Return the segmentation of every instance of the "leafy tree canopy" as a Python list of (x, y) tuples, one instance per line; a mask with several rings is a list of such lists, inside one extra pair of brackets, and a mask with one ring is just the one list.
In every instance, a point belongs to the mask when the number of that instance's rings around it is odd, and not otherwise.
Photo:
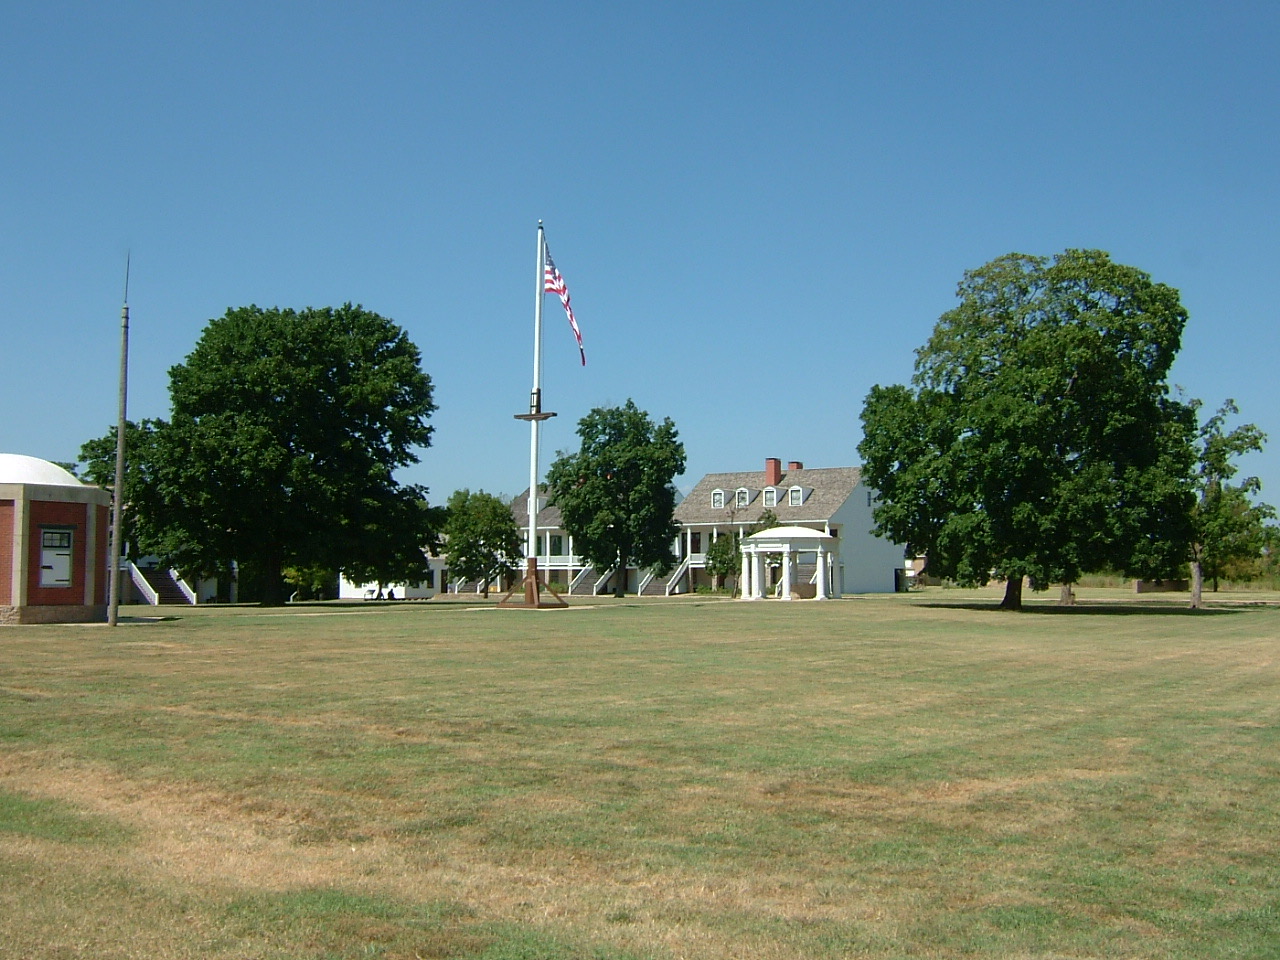
[(499, 497), (480, 491), (472, 493), (468, 488), (457, 491), (449, 498), (444, 533), (451, 573), (464, 579), (482, 582), (484, 596), (488, 596), (490, 581), (516, 572), (522, 552), (522, 543), (519, 528), (508, 504)]
[[(716, 581), (718, 587), (723, 585), (724, 577), (738, 573), (741, 569), (740, 536), (735, 532), (726, 531), (721, 533), (708, 547), (705, 554), (705, 569)], [(743, 531), (743, 536), (749, 536), (778, 525), (776, 513), (772, 510), (766, 508), (757, 521)]]
[(1267, 504), (1254, 502), (1253, 498), (1262, 488), (1257, 477), (1247, 477), (1234, 484), (1230, 482), (1240, 471), (1235, 459), (1246, 453), (1261, 451), (1267, 437), (1255, 424), (1244, 424), (1227, 431), (1227, 420), (1239, 412), (1234, 400), (1228, 399), (1218, 411), (1201, 425), (1196, 442), (1197, 460), (1196, 484), (1198, 495), (1193, 515), (1195, 532), (1191, 555), (1192, 589), (1191, 606), (1201, 607), (1204, 578), (1212, 579), (1215, 591), (1220, 578), (1232, 573), (1242, 578), (1262, 572), (1256, 562), (1272, 538), (1268, 533), (1267, 521), (1275, 517), (1275, 509)]
[(722, 586), (725, 578), (738, 572), (741, 566), (738, 535), (727, 531), (721, 533), (705, 550), (705, 570), (715, 579), (717, 588)]
[[(144, 423), (142, 440), (128, 454), (130, 475), (140, 474), (131, 505), (139, 541), (176, 567), (192, 573), (215, 572), (233, 560), (261, 572), (264, 603), (281, 602), (281, 573), (285, 566), (342, 569), (367, 579), (422, 579), (427, 571), (421, 547), (430, 540), (430, 512), (423, 509), (425, 489), (396, 482), (392, 470), (417, 461), (415, 449), (429, 445), (431, 429), (426, 422), (434, 408), (430, 378), (420, 369), (420, 353), (397, 324), (361, 307), (346, 304), (338, 308), (296, 310), (247, 306), (210, 321), (186, 362), (170, 369), (171, 420)], [(99, 440), (85, 446), (91, 462), (100, 460)]]
[[(675, 560), (671, 549), (680, 528), (674, 519), (675, 499), (674, 478), (685, 471), (685, 452), (673, 422), (668, 417), (657, 425), (629, 399), (623, 407), (595, 408), (579, 422), (577, 431), (582, 445), (576, 454), (561, 453), (548, 471), (547, 482), (551, 502), (559, 506), (566, 529), (574, 538), (575, 551), (601, 570), (630, 564), (668, 570)], [(618, 596), (625, 592), (625, 578), (619, 577)]]
[[(124, 523), (123, 555), (136, 558), (148, 554), (160, 554), (164, 531), (154, 526), (161, 513), (155, 472), (157, 431), (165, 424), (161, 420), (147, 419), (139, 423), (125, 421), (126, 470), (123, 477), (122, 504), (125, 508)], [(114, 490), (117, 428), (113, 426), (106, 435), (83, 443), (79, 453), (86, 480), (107, 490)]]
[(1169, 397), (1166, 379), (1187, 318), (1176, 291), (1096, 250), (1069, 250), (1051, 259), (1011, 253), (966, 274), (958, 289), (959, 305), (941, 316), (928, 342), (918, 352), (911, 386), (874, 386), (862, 412), (864, 438), (859, 447), (868, 481), (880, 492), (875, 531), (927, 557), (929, 572), (972, 586), (1000, 577), (1009, 583), (1003, 606), (1019, 608), (1024, 576), (1036, 590), (1110, 565), (1132, 575), (1168, 574), (1183, 560), (1190, 537), (1192, 410)]

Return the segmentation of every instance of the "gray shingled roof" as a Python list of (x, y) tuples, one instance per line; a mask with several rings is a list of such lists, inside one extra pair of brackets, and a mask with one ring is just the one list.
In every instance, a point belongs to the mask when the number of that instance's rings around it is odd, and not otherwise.
[[(856, 467), (793, 469), (783, 472), (779, 483), (780, 497), (778, 505), (767, 509), (764, 504), (763, 490), (767, 484), (764, 470), (755, 471), (706, 474), (675, 510), (675, 519), (683, 524), (738, 523), (754, 523), (768, 509), (772, 510), (781, 524), (824, 522), (830, 519), (849, 497), (860, 482), (862, 472)], [(790, 507), (786, 491), (792, 486), (799, 486), (811, 491), (802, 505)], [(734, 493), (741, 486), (751, 491), (753, 498), (746, 508), (733, 509)], [(712, 492), (716, 489), (725, 491), (726, 508), (712, 508)]]
[[(755, 523), (766, 509), (771, 509), (782, 524), (824, 522), (832, 517), (860, 483), (860, 467), (802, 469), (783, 472), (778, 486), (781, 496), (779, 504), (770, 508), (764, 506), (765, 471), (755, 471), (706, 474), (675, 510), (675, 519), (681, 523)], [(539, 527), (561, 528), (562, 519), (559, 507), (550, 504), (539, 511), (538, 522)], [(521, 529), (528, 528), (527, 488), (511, 504), (512, 513)], [(805, 503), (798, 507), (789, 506), (785, 491), (795, 484), (809, 491)], [(732, 507), (734, 492), (740, 487), (747, 487), (754, 497), (747, 507), (735, 511)], [(717, 488), (725, 491), (727, 507), (718, 510), (711, 506), (711, 492)]]
[[(528, 505), (529, 489), (527, 488), (513, 500), (510, 508), (519, 528), (527, 530), (529, 521), (528, 512)], [(558, 506), (544, 504), (538, 515), (537, 525), (541, 527), (562, 528), (561, 510)], [(540, 485), (540, 497), (544, 499), (547, 495), (547, 489), (544, 485)]]

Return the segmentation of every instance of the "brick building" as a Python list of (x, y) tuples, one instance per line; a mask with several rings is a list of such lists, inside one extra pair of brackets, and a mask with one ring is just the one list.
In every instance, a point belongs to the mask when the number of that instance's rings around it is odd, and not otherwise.
[(0, 453), (0, 624), (99, 621), (106, 620), (109, 516), (110, 494), (98, 487), (83, 484), (70, 473), (53, 463), (27, 456)]

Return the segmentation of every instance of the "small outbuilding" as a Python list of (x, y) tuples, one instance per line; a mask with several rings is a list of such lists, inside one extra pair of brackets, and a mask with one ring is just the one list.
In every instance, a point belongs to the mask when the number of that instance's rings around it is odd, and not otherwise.
[(106, 617), (110, 494), (99, 487), (82, 483), (68, 471), (48, 461), (22, 455), (0, 454), (0, 624), (104, 621)]
[(780, 556), (781, 577), (778, 587), (778, 598), (786, 600), (806, 596), (794, 572), (807, 559), (814, 567), (812, 598), (821, 600), (840, 596), (834, 573), (839, 567), (838, 543), (835, 537), (815, 529), (798, 526), (781, 526), (762, 531), (743, 538), (740, 547), (742, 562), (741, 581), (742, 585), (741, 598), (745, 600), (765, 599), (765, 579), (766, 557)]

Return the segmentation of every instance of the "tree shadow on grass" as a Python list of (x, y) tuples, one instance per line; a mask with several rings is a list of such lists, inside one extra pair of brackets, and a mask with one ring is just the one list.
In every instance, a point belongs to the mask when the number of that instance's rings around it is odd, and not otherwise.
[(1078, 601), (1072, 605), (1033, 602), (1025, 605), (1018, 611), (1005, 611), (995, 602), (923, 602), (918, 606), (942, 609), (958, 609), (1018, 614), (1076, 616), (1143, 616), (1202, 617), (1239, 614), (1243, 610), (1220, 608), (1193, 610), (1187, 606), (1166, 604), (1116, 603), (1094, 603)]

